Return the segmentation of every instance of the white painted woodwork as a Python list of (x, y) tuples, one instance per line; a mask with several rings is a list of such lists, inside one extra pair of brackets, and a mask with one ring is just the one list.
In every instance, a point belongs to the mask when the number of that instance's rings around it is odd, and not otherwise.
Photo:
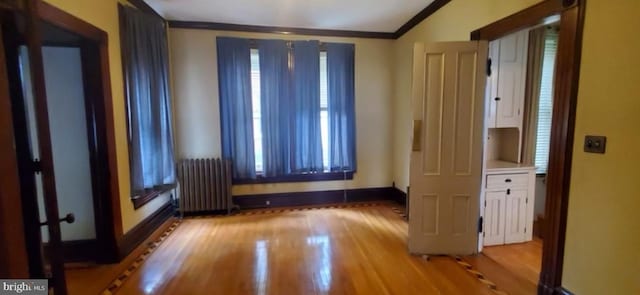
[(487, 113), (488, 128), (508, 128), (510, 127), (522, 129), (526, 78), (528, 39), (528, 30), (523, 30), (491, 42), (492, 75), (489, 79), (489, 98), (491, 101), (489, 109)]
[[(528, 193), (526, 189), (515, 190), (511, 190), (506, 193), (505, 208), (506, 213), (505, 216), (505, 229), (504, 244), (524, 242), (526, 234), (526, 221), (527, 213), (526, 213)], [(532, 230), (530, 226), (528, 230)]]
[(486, 175), (484, 199), (486, 204), (483, 210), (484, 227), (483, 225), (484, 246), (524, 242), (532, 239), (532, 231), (535, 202), (535, 167), (530, 167), (503, 161), (487, 161), (486, 166)]
[(486, 192), (484, 211), (484, 221), (483, 237), (485, 246), (504, 244), (505, 236), (505, 202), (506, 196), (503, 192), (500, 191), (496, 192)]
[(419, 132), (414, 131), (414, 149), (411, 154), (410, 173), (410, 193), (409, 248), (410, 252), (424, 254), (470, 254), (476, 252), (478, 243), (477, 227), (482, 177), (482, 153), (484, 110), (485, 71), (487, 54), (487, 42), (471, 41), (424, 44), (418, 43), (414, 46), (412, 101), (415, 126), (421, 126)]

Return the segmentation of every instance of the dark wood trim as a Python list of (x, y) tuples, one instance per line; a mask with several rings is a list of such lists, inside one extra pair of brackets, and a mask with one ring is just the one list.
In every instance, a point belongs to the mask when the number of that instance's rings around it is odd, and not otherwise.
[(558, 14), (566, 9), (563, 5), (561, 0), (546, 0), (535, 5), (492, 23), (471, 33), (471, 40), (486, 40), (491, 41), (519, 30), (523, 28), (532, 27), (544, 23), (548, 18)]
[(283, 175), (285, 176), (267, 177), (259, 176), (255, 179), (234, 179), (232, 182), (233, 185), (256, 184), (281, 183), (294, 182), (307, 182), (324, 181), (347, 180), (352, 180), (354, 175), (355, 171), (347, 171), (345, 172), (327, 172), (319, 173), (297, 174)]
[[(107, 112), (105, 107), (110, 98), (106, 98), (111, 92), (105, 93), (104, 88), (111, 85), (104, 82), (104, 76), (109, 75), (108, 68), (105, 69), (101, 61), (103, 52), (102, 46), (106, 46), (106, 39), (99, 42), (85, 42), (81, 47), (81, 53), (84, 89), (85, 93), (85, 108), (87, 126), (94, 126), (94, 128), (87, 128), (89, 142), (92, 186), (96, 231), (99, 242), (100, 250), (104, 254), (99, 257), (98, 262), (114, 262), (117, 258), (117, 243), (118, 233), (117, 229), (120, 222), (119, 187), (115, 187), (111, 181), (113, 177), (117, 177), (117, 172), (111, 170), (110, 161), (115, 161), (115, 153), (109, 152), (109, 146), (116, 144), (108, 142), (109, 125)], [(87, 73), (99, 73), (91, 76)]]
[(396, 186), (392, 187), (392, 200), (399, 204), (404, 205), (406, 206), (407, 202), (407, 194), (396, 187), (394, 187)]
[(168, 20), (169, 28), (194, 29), (228, 31), (233, 31), (280, 34), (291, 35), (289, 34), (304, 35), (344, 37), (382, 39), (397, 39), (403, 36), (407, 32), (420, 23), (452, 0), (435, 0), (425, 8), (409, 20), (394, 32), (376, 32), (364, 31), (342, 30), (318, 29), (291, 27), (263, 26), (212, 22), (188, 21)]
[(143, 206), (160, 195), (169, 191), (176, 188), (177, 184), (176, 183), (172, 184), (165, 185), (152, 189), (148, 190), (135, 196), (131, 199), (136, 210)]
[(556, 67), (554, 81), (554, 100), (549, 165), (547, 175), (547, 191), (545, 213), (545, 224), (543, 229), (545, 237), (540, 278), (538, 289), (538, 294), (557, 294), (561, 289), (568, 203), (569, 196), (574, 135), (576, 104), (577, 100), (582, 46), (582, 37), (585, 12), (586, 0), (547, 0), (538, 4), (500, 20), (473, 32), (470, 37), (475, 40), (494, 40), (508, 34), (543, 22), (552, 16), (560, 14), (560, 31)]
[[(54, 163), (49, 122), (47, 93), (46, 92), (44, 66), (42, 51), (42, 39), (39, 14), (40, 13), (39, 4), (43, 1), (27, 1), (26, 8), (25, 36), (30, 68), (30, 78), (32, 84), (40, 159), (40, 173), (42, 181), (42, 187), (44, 194), (44, 208), (49, 236), (49, 248), (45, 255), (48, 259), (52, 276), (50, 285), (56, 294), (67, 294), (67, 290), (64, 263), (61, 250), (61, 235), (57, 193), (54, 169)], [(32, 214), (38, 215), (37, 211)]]
[(561, 287), (566, 229), (570, 189), (575, 123), (576, 106), (577, 102), (581, 60), (582, 40), (585, 12), (586, 0), (581, 0), (579, 4), (573, 6), (562, 12), (560, 23), (560, 34), (558, 42), (557, 58), (554, 82), (554, 100), (549, 165), (547, 179), (547, 191), (545, 213), (546, 222), (544, 231), (547, 238), (544, 244), (539, 292), (550, 289)]
[(121, 260), (131, 253), (132, 251), (146, 239), (161, 225), (169, 218), (174, 215), (175, 209), (170, 200), (155, 212), (146, 218), (125, 234), (121, 238), (118, 243), (119, 253), (119, 260)]
[[(271, 207), (284, 207), (333, 204), (340, 203), (361, 202), (374, 201), (393, 200), (393, 189), (390, 187), (382, 187), (378, 188), (364, 188), (358, 189), (336, 190), (301, 192), (280, 193), (247, 195), (233, 196), (234, 204), (243, 209), (268, 208)], [(270, 205), (266, 205), (268, 201)]]
[(417, 25), (423, 21), (452, 0), (436, 0), (431, 3), (425, 8), (400, 27), (397, 31), (393, 33), (394, 39), (398, 39)]
[(1, 19), (7, 21), (2, 23), (3, 29), (3, 42), (5, 46), (4, 50), (6, 61), (6, 67), (8, 78), (13, 120), (15, 152), (16, 152), (19, 176), (21, 206), (22, 210), (23, 235), (26, 245), (28, 260), (29, 277), (44, 277), (43, 258), (42, 260), (40, 219), (38, 215), (39, 210), (32, 162), (31, 147), (29, 140), (26, 113), (20, 71), (18, 46), (24, 43), (24, 38), (18, 32), (16, 15)]
[(19, 175), (18, 168), (18, 162), (15, 148), (11, 98), (9, 88), (9, 80), (6, 65), (4, 44), (2, 28), (0, 23), (0, 164), (0, 176), (0, 223), (0, 240), (4, 241), (0, 245), (0, 277), (17, 279), (29, 277), (28, 258), (24, 232)]
[(107, 33), (96, 27), (46, 2), (42, 1), (37, 1), (37, 6), (38, 16), (43, 20), (63, 29), (86, 38), (96, 41), (102, 41), (107, 39)]
[(222, 23), (208, 22), (184, 21), (169, 20), (168, 23), (170, 28), (195, 29), (229, 31), (238, 31), (247, 32), (268, 33), (290, 35), (292, 34), (301, 35), (327, 36), (344, 37), (365, 38), (384, 39), (395, 39), (395, 33), (389, 32), (375, 32), (361, 31), (337, 30), (301, 28), (289, 27), (263, 26)]
[(563, 287), (557, 287), (555, 293), (553, 294), (558, 295), (573, 295), (575, 294)]
[(128, 2), (138, 9), (146, 13), (149, 13), (154, 15), (165, 21), (165, 19), (154, 9), (143, 0), (127, 0)]
[(106, 32), (58, 8), (43, 1), (35, 1), (39, 18), (52, 25), (63, 29), (82, 38), (80, 45), (83, 71), (83, 81), (87, 121), (88, 131), (94, 200), (94, 208), (96, 220), (96, 231), (99, 247), (102, 254), (97, 261), (106, 263), (117, 261), (118, 255), (117, 241), (122, 235), (122, 221), (120, 203), (120, 191), (116, 153), (116, 147), (115, 128), (110, 78), (108, 36)]
[[(98, 251), (98, 243), (96, 239), (85, 239), (87, 240), (82, 240), (62, 241), (62, 250), (65, 263), (66, 262), (77, 262), (96, 261), (96, 259), (100, 257), (102, 253)], [(44, 243), (43, 248), (47, 251), (48, 247), (48, 243)]]

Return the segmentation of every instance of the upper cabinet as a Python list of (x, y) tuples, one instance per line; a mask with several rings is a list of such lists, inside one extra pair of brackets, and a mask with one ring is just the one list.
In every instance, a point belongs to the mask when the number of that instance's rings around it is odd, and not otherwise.
[(528, 31), (524, 30), (494, 41), (490, 43), (491, 72), (488, 81), (488, 87), (487, 92), (490, 102), (488, 113), (488, 128), (522, 128), (526, 78), (528, 39)]

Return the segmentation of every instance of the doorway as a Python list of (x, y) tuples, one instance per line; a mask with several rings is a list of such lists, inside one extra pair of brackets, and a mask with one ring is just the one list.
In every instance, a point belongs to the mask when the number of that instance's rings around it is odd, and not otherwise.
[(556, 17), (541, 25), (521, 30), (492, 41), (489, 46), (490, 68), (487, 79), (486, 96), (487, 113), (483, 178), (485, 182), (481, 211), (484, 228), (478, 244), (483, 254), (514, 274), (535, 285), (539, 279), (544, 238), (543, 227), (545, 216), (546, 180), (548, 165), (553, 103), (553, 86), (559, 29)]
[[(475, 253), (485, 243), (506, 243), (524, 242), (532, 238), (532, 226), (535, 206), (530, 206), (528, 197), (535, 193), (536, 173), (534, 168), (520, 165), (522, 150), (516, 145), (521, 144), (522, 135), (519, 121), (522, 111), (513, 100), (496, 103), (493, 115), (503, 116), (502, 120), (493, 116), (494, 140), (516, 143), (492, 150), (499, 162), (490, 167), (493, 173), (482, 175), (478, 172), (478, 193), (463, 192), (459, 185), (445, 186), (445, 181), (453, 180), (459, 176), (476, 176), (467, 168), (475, 157), (465, 149), (450, 152), (446, 162), (440, 161), (443, 154), (438, 140), (448, 140), (456, 142), (455, 136), (444, 136), (440, 127), (443, 110), (451, 110), (451, 106), (440, 107), (445, 95), (452, 101), (458, 98), (437, 89), (442, 85), (461, 85), (455, 71), (449, 71), (447, 83), (439, 75), (447, 56), (438, 46), (455, 51), (455, 46), (462, 44), (482, 49), (483, 44), (511, 35), (519, 30), (545, 24), (554, 19), (558, 20), (561, 33), (558, 37), (555, 76), (553, 80), (553, 102), (548, 157), (548, 167), (545, 188), (544, 220), (541, 265), (537, 286), (539, 294), (556, 294), (562, 291), (562, 270), (574, 134), (575, 115), (580, 64), (581, 43), (585, 8), (584, 1), (570, 0), (546, 0), (481, 28), (471, 33), (472, 42), (449, 42), (426, 44), (417, 43), (414, 48), (413, 82), (414, 119), (411, 163), (421, 167), (415, 170), (410, 166), (410, 196), (409, 243), (425, 241), (417, 253), (430, 253), (433, 244), (428, 239), (443, 233), (466, 234), (478, 224), (476, 239), (459, 240), (458, 248), (448, 247), (444, 250), (436, 249), (436, 254), (465, 254), (471, 252), (455, 250), (471, 243)], [(525, 73), (517, 77), (517, 68), (508, 65), (505, 69), (513, 80), (502, 85), (506, 92), (524, 88), (524, 83), (515, 86)], [(466, 68), (467, 76), (474, 78), (472, 70), (485, 68), (483, 58), (461, 63), (459, 68)], [(444, 181), (427, 188), (415, 186), (425, 177), (445, 175)], [(475, 224), (469, 217), (482, 217), (486, 210), (475, 210), (474, 203), (482, 198), (481, 204), (493, 211), (489, 220), (477, 219)], [(484, 113), (475, 113), (465, 110), (460, 117), (448, 116), (449, 121), (471, 118), (483, 117)], [(423, 148), (424, 140), (430, 131), (435, 146)], [(432, 103), (430, 108), (435, 114), (428, 114), (420, 108), (425, 100)], [(440, 163), (459, 164), (466, 169), (457, 170), (458, 166), (441, 169)], [(453, 52), (454, 56), (472, 55), (480, 50)], [(470, 94), (485, 97), (466, 88), (454, 93)], [(524, 59), (514, 60), (512, 53), (504, 62), (522, 63)], [(473, 168), (480, 172), (483, 165), (474, 163)], [(494, 95), (492, 103), (502, 101), (501, 97)], [(452, 197), (456, 200), (445, 199), (439, 203), (440, 196)], [(492, 230), (485, 235), (482, 231), (488, 227)], [(434, 49), (423, 50), (427, 45)], [(512, 215), (507, 224), (507, 214)], [(465, 105), (452, 103), (454, 107)], [(418, 230), (411, 231), (412, 224)], [(455, 126), (468, 126), (457, 124), (449, 124)], [(424, 69), (434, 69), (430, 73)], [(482, 154), (483, 148), (477, 151)], [(475, 54), (482, 57), (487, 55)]]
[(2, 69), (8, 78), (9, 88), (5, 94), (10, 101), (15, 149), (20, 188), (21, 218), (24, 225), (24, 233), (30, 278), (48, 278), (55, 294), (66, 294), (64, 263), (72, 261), (115, 262), (118, 258), (117, 237), (123, 235), (119, 221), (119, 205), (108, 63), (106, 33), (42, 1), (8, 1), (0, 5), (2, 41), (0, 49), (5, 57)]

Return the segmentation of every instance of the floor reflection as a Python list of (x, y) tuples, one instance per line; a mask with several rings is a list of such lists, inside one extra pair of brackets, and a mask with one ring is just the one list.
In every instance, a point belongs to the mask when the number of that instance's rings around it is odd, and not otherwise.
[(256, 241), (255, 250), (255, 255), (254, 280), (257, 293), (256, 294), (262, 295), (266, 294), (267, 287), (268, 269), (268, 255), (267, 242), (263, 240), (258, 240), (260, 241)]
[(321, 236), (313, 236), (307, 238), (307, 245), (320, 247), (315, 253), (313, 262), (310, 266), (314, 277), (314, 281), (319, 291), (323, 292), (327, 292), (330, 290), (332, 278), (332, 263), (330, 239), (326, 234)]

